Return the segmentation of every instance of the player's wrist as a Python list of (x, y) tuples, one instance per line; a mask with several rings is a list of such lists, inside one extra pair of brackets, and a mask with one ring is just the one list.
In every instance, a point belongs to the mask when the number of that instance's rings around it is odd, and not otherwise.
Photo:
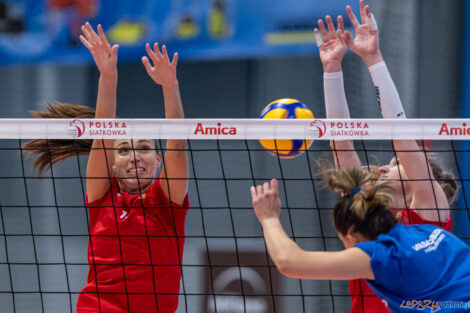
[(179, 87), (179, 83), (177, 79), (174, 80), (174, 81), (166, 83), (162, 83), (162, 88), (164, 92), (172, 92), (176, 91)]
[(378, 52), (372, 54), (366, 55), (362, 57), (367, 66), (370, 67), (376, 64), (384, 61), (383, 57), (380, 50), (376, 51)]
[(342, 66), (340, 61), (336, 61), (338, 62), (333, 62), (323, 63), (323, 69), (325, 73), (330, 73), (341, 72), (342, 70)]
[(106, 80), (107, 81), (113, 82), (117, 82), (118, 74), (117, 69), (113, 70), (104, 70), (100, 71), (100, 77)]
[(115, 73), (100, 72), (100, 81), (108, 85), (116, 85), (118, 80), (118, 76), (117, 72)]
[(278, 216), (271, 216), (269, 217), (264, 217), (260, 222), (263, 228), (268, 228), (275, 227), (280, 225), (280, 221)]

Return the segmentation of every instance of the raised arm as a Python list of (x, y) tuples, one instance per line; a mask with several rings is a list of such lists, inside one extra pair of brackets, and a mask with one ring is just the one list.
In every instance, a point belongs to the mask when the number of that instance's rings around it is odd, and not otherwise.
[[(116, 108), (117, 70), (117, 63), (118, 45), (111, 46), (107, 40), (100, 24), (97, 28), (98, 32), (97, 34), (88, 22), (81, 28), (83, 35), (80, 36), (80, 40), (91, 53), (100, 73), (95, 118), (114, 118), (116, 114)], [(87, 164), (87, 177), (86, 181), (88, 202), (92, 202), (100, 198), (106, 193), (110, 186), (110, 177), (112, 172), (113, 158), (113, 140), (97, 140), (93, 141), (92, 147)]]
[(346, 7), (349, 18), (355, 30), (355, 36), (354, 41), (348, 31), (345, 34), (345, 40), (348, 46), (351, 50), (362, 58), (368, 67), (376, 90), (379, 107), (384, 118), (406, 118), (398, 92), (382, 56), (379, 46), (379, 32), (375, 18), (371, 12), (369, 6), (364, 4), (364, 0), (359, 0), (360, 12), (362, 24), (358, 21), (350, 6)]
[(445, 193), (437, 181), (435, 181), (432, 171), (425, 154), (414, 140), (394, 140), (394, 148), (399, 162), (403, 166), (404, 172), (400, 175), (406, 175), (405, 183), (409, 184), (412, 193), (412, 197), (410, 205), (410, 209), (416, 209), (416, 213), (420, 215), (425, 220), (437, 222), (446, 222), (450, 215), (449, 204)]
[[(343, 21), (342, 17), (338, 15), (338, 32), (336, 32), (331, 17), (327, 15), (326, 20), (328, 27), (328, 32), (326, 29), (323, 21), (319, 19), (318, 23), (319, 29), (315, 29), (315, 35), (319, 49), (320, 57), (324, 71), (324, 89), (326, 112), (327, 118), (334, 119), (350, 118), (348, 106), (346, 101), (341, 62), (347, 50), (347, 45), (345, 41)], [(331, 141), (330, 145), (333, 152), (336, 167), (341, 168), (360, 167), (361, 163), (356, 152), (352, 141)]]
[(280, 272), (287, 276), (294, 278), (325, 280), (346, 280), (362, 278), (371, 279), (375, 279), (370, 264), (370, 257), (364, 252), (358, 248), (352, 248), (337, 252), (308, 252), (303, 250), (286, 235), (279, 220), (279, 216), (281, 208), (281, 201), (278, 194), (278, 183), (274, 178), (270, 184), (266, 183), (255, 187), (251, 187), (251, 192), (254, 211), (263, 228), (263, 232), (269, 254), (276, 265)]
[[(358, 20), (348, 5), (347, 12), (357, 36), (353, 40), (348, 32), (344, 35), (349, 48), (363, 59), (369, 68), (379, 101), (379, 106), (384, 118), (406, 118), (402, 104), (397, 89), (385, 64), (379, 46), (379, 33), (375, 19), (368, 6), (365, 5), (364, 0), (360, 0), (360, 10), (362, 25)], [(449, 216), (449, 205), (445, 194), (439, 184), (435, 181), (427, 161), (425, 153), (420, 149), (415, 141), (394, 140), (394, 146), (399, 161), (402, 165), (405, 173), (400, 174), (406, 175), (413, 194), (410, 208), (428, 210), (415, 210), (421, 217), (430, 221), (446, 221)], [(429, 210), (438, 208), (441, 210)]]
[[(178, 54), (175, 53), (172, 60), (169, 59), (166, 47), (162, 46), (162, 51), (159, 50), (158, 43), (155, 42), (153, 51), (148, 43), (146, 46), (148, 56), (152, 61), (153, 67), (147, 57), (143, 57), (142, 61), (146, 69), (148, 74), (157, 84), (162, 86), (164, 98), (165, 114), (165, 118), (184, 118), (184, 114), (176, 72), (178, 59)], [(167, 140), (166, 146), (166, 150), (160, 183), (163, 190), (172, 202), (182, 205), (188, 190), (188, 160), (186, 150), (186, 140)]]

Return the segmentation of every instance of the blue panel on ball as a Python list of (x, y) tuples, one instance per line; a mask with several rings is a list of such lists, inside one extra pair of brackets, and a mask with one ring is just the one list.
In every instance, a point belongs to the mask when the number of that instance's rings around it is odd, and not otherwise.
[(291, 103), (287, 104), (282, 102), (275, 102), (270, 105), (264, 109), (261, 113), (260, 118), (264, 118), (265, 115), (270, 111), (274, 109), (284, 109), (288, 111), (288, 115), (287, 118), (296, 118), (295, 114), (295, 110), (298, 108), (303, 108), (308, 109), (303, 103), (299, 102)]
[(289, 157), (293, 157), (298, 155), (302, 153), (304, 151), (300, 151), (300, 147), (301, 148), (304, 141), (305, 140), (292, 140), (293, 144), (293, 146), (292, 151), (288, 154), (285, 156)]

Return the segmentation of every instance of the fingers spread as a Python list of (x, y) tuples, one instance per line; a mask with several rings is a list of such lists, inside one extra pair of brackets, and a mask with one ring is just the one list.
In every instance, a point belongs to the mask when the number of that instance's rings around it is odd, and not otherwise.
[(162, 51), (163, 57), (166, 63), (170, 63), (170, 61), (168, 55), (167, 49), (165, 45), (162, 46)]
[(98, 30), (98, 35), (100, 39), (101, 42), (106, 44), (109, 48), (110, 46), (110, 45), (103, 31), (101, 24), (99, 24), (97, 28)]
[(349, 47), (350, 46), (354, 43), (353, 42), (351, 35), (349, 31), (346, 31), (344, 34), (345, 40)]
[(116, 44), (112, 46), (111, 51), (111, 55), (113, 59), (113, 60), (117, 60), (118, 51), (119, 45)]
[(90, 38), (92, 41), (92, 43), (96, 42), (97, 44), (101, 44), (101, 41), (96, 33), (93, 29), (89, 22), (88, 21), (85, 25), (89, 34), (90, 34)]
[(344, 33), (344, 23), (343, 19), (341, 15), (340, 14), (337, 18), (337, 20), (338, 30), (339, 30)]
[(159, 49), (159, 45), (156, 41), (154, 44), (154, 49), (157, 59), (158, 60), (162, 60), (163, 57)]
[(360, 0), (359, 4), (360, 8), (360, 12), (361, 20), (362, 24), (365, 24), (367, 20), (367, 16), (365, 10), (365, 5), (364, 0)]
[(348, 5), (346, 8), (347, 13), (350, 20), (354, 28), (359, 27), (357, 26), (361, 26), (360, 25), (350, 6)]
[(323, 41), (326, 42), (329, 40), (329, 37), (324, 25), (323, 21), (320, 19), (318, 22), (319, 28)]
[(278, 181), (276, 179), (272, 179), (271, 182), (271, 189), (275, 196), (276, 195), (277, 197), (278, 193)]
[(263, 192), (264, 194), (268, 194), (270, 190), (270, 188), (269, 183), (265, 182), (263, 185)]
[(330, 16), (326, 16), (326, 20), (330, 37), (332, 39), (336, 39), (335, 28), (331, 17)]
[(88, 50), (92, 51), (93, 47), (85, 38), (83, 35), (80, 35), (79, 38), (80, 40)]
[(83, 34), (89, 42), (90, 39), (91, 41), (91, 36), (86, 27), (84, 26), (86, 25), (82, 25), (81, 28), (81, 30)]
[(316, 27), (314, 30), (314, 33), (316, 41), (318, 47), (320, 48), (320, 46), (324, 44), (324, 42), (322, 38), (318, 29)]
[(370, 26), (370, 29), (374, 31), (378, 29), (377, 23), (373, 14), (369, 12), (369, 14), (367, 18), (368, 25)]
[(155, 53), (152, 51), (149, 43), (147, 43), (146, 46), (146, 51), (148, 55), (152, 60), (154, 63), (154, 65), (157, 61), (157, 58)]
[(252, 198), (252, 201), (255, 202), (258, 198), (257, 192), (255, 186), (251, 186), (250, 189), (251, 194)]
[(148, 58), (144, 56), (143, 58), (142, 56), (142, 62), (146, 70), (149, 75), (151, 74), (153, 69)]
[(177, 66), (178, 60), (178, 53), (176, 53), (178, 52), (174, 53), (173, 58), (171, 62), (171, 65), (175, 67)]

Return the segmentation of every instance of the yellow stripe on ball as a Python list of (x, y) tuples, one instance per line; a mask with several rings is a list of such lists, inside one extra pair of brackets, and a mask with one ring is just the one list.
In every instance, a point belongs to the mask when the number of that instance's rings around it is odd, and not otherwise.
[(313, 119), (314, 117), (313, 113), (308, 109), (301, 108), (297, 108), (296, 111), (296, 118), (301, 119)]
[(264, 148), (273, 152), (276, 152), (281, 155), (285, 155), (289, 154), (292, 150), (293, 146), (293, 142), (290, 140), (277, 140), (268, 139), (264, 140), (259, 140), (261, 144)]
[(274, 109), (270, 111), (264, 116), (264, 119), (285, 119), (287, 116), (288, 112), (284, 109)]
[[(261, 117), (264, 119), (314, 119), (313, 113), (301, 102), (295, 99), (283, 98), (270, 103), (262, 110)], [(302, 141), (295, 138), (278, 140), (269, 139), (259, 140), (260, 144), (270, 153), (286, 159), (294, 158), (307, 150), (312, 143), (312, 140)]]
[(268, 106), (274, 103), (278, 103), (289, 104), (299, 102), (298, 100), (289, 98), (282, 98), (284, 99), (279, 99), (272, 102), (267, 105)]

